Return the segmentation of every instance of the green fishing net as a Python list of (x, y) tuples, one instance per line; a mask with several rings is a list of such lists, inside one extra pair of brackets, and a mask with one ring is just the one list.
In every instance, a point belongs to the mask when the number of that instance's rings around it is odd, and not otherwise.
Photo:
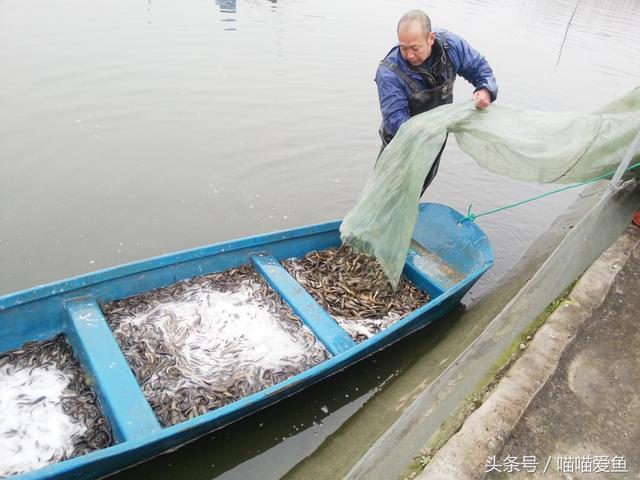
[(445, 105), (413, 117), (403, 125), (380, 157), (355, 206), (345, 217), (340, 228), (342, 241), (366, 253), (375, 255), (393, 287), (397, 286), (404, 264), (418, 212), (418, 203), (423, 182), (441, 148), (448, 132), (454, 133), (459, 147), (485, 169), (519, 180), (552, 183), (574, 183), (601, 175), (617, 167), (640, 129), (640, 87), (590, 114), (580, 113), (531, 111), (494, 104), (484, 110), (476, 110), (472, 102)]

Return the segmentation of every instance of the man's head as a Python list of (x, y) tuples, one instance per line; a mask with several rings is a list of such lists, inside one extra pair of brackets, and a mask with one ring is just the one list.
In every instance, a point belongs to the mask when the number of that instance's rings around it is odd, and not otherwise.
[(435, 40), (435, 35), (431, 30), (431, 23), (429, 18), (422, 10), (411, 10), (403, 15), (398, 23), (397, 33), (401, 54), (404, 59), (413, 66), (417, 66), (424, 62), (431, 54), (433, 44)]

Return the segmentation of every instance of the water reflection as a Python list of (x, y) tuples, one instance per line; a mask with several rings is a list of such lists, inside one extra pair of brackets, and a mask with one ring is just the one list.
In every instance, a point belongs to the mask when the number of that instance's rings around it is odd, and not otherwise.
[(225, 13), (236, 13), (236, 0), (215, 0), (215, 4), (220, 7), (220, 12)]
[[(222, 13), (236, 13), (236, 0), (214, 0), (216, 5), (217, 5)], [(275, 10), (277, 4), (277, 0), (267, 0), (265, 1), (271, 5), (271, 10)], [(248, 2), (249, 4), (253, 3), (255, 4), (262, 3), (262, 1), (258, 2)]]
[(236, 20), (235, 16), (236, 12), (236, 0), (215, 0), (215, 4), (219, 7), (221, 13), (228, 14), (232, 14), (224, 17), (220, 20), (226, 23), (230, 23), (231, 25), (224, 28), (225, 31), (235, 31), (236, 29), (235, 25)]

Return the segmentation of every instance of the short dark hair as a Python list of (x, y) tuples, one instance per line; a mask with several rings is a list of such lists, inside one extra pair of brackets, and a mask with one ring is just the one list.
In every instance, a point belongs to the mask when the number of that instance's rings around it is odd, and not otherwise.
[(431, 21), (429, 17), (426, 13), (421, 10), (411, 10), (405, 13), (400, 19), (397, 28), (397, 32), (405, 24), (414, 21), (420, 22), (419, 23), (423, 32), (426, 37), (431, 31)]

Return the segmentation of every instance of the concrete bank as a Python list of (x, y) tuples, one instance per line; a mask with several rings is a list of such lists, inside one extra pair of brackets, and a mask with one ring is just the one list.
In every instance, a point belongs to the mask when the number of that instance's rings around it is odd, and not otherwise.
[(480, 407), (466, 419), (462, 427), (435, 455), (429, 464), (416, 478), (445, 480), (527, 478), (640, 478), (640, 424), (636, 421), (640, 414), (640, 273), (640, 228), (630, 227), (586, 271), (566, 298), (538, 331), (522, 355), (509, 369), (494, 389), (486, 395)]
[[(507, 275), (488, 296), (465, 313), (466, 325), (474, 330), (479, 318), (485, 326), (460, 354), (448, 364), (435, 380), (430, 380), (424, 389), (356, 463), (344, 478), (351, 480), (405, 478), (410, 468), (414, 474), (420, 466), (413, 459), (425, 460), (459, 429), (465, 418), (482, 402), (479, 394), (494, 377), (496, 369), (507, 361), (511, 354), (539, 321), (539, 317), (552, 302), (569, 286), (611, 245), (628, 226), (630, 219), (640, 202), (640, 182), (631, 180), (621, 188), (611, 188), (606, 185), (593, 185), (575, 205), (582, 207), (577, 221), (565, 226), (558, 243), (549, 248), (538, 248), (540, 241), (531, 246), (537, 253), (527, 252), (515, 276)], [(560, 231), (552, 226), (549, 233)]]

